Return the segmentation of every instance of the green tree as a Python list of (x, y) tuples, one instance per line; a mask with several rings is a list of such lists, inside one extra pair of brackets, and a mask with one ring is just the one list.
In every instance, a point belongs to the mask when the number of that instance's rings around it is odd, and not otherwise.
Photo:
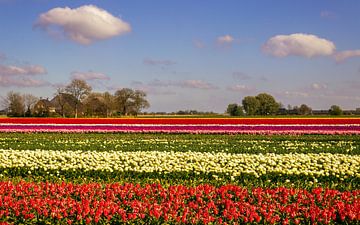
[(332, 105), (329, 110), (329, 114), (332, 115), (342, 115), (343, 113), (343, 111), (340, 106), (336, 105)]
[(299, 114), (302, 115), (310, 115), (312, 112), (312, 108), (305, 104), (302, 104), (298, 109)]
[(248, 116), (255, 115), (256, 115), (257, 112), (260, 105), (260, 103), (258, 99), (256, 97), (252, 96), (246, 96), (242, 101), (243, 108)]
[(240, 116), (244, 115), (243, 108), (243, 107), (235, 103), (231, 104), (229, 104), (226, 111), (230, 116)]
[(280, 105), (280, 103), (276, 102), (274, 97), (266, 93), (261, 93), (254, 97), (258, 100), (259, 104), (258, 111), (257, 109), (257, 114), (262, 115), (273, 115), (277, 113), (279, 109)]
[(78, 116), (78, 109), (79, 105), (84, 98), (86, 98), (87, 95), (89, 95), (92, 89), (91, 86), (86, 83), (86, 81), (78, 79), (73, 79), (70, 84), (68, 84), (65, 88), (66, 93), (70, 94), (71, 95), (76, 99), (75, 106), (75, 118), (79, 117)]

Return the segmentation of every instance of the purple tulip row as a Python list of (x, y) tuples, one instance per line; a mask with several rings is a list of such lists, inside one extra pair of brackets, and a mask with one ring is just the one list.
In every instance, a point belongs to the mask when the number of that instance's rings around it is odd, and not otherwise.
[(106, 125), (102, 124), (94, 125), (88, 125), (84, 124), (78, 125), (70, 125), (34, 124), (29, 125), (21, 124), (0, 124), (0, 132), (53, 132), (74, 133), (105, 132), (134, 133), (207, 133), (240, 134), (360, 134), (360, 125), (150, 125), (146, 124), (140, 125), (139, 124), (133, 125)]

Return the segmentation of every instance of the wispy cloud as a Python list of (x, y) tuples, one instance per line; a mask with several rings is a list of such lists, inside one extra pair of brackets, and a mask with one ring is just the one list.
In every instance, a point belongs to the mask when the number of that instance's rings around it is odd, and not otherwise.
[(0, 53), (0, 61), (4, 61), (8, 58), (7, 57), (4, 53)]
[(150, 87), (151, 86), (160, 87), (167, 87), (171, 86), (184, 88), (201, 89), (218, 89), (218, 87), (206, 81), (202, 80), (187, 80), (173, 81), (167, 80), (169, 81), (164, 81), (156, 79), (154, 80), (149, 82)]
[(143, 63), (146, 65), (150, 65), (154, 66), (158, 65), (163, 66), (168, 66), (176, 64), (176, 62), (171, 60), (166, 59), (162, 60), (147, 58), (143, 60)]
[(306, 92), (296, 91), (285, 91), (278, 94), (281, 96), (283, 96), (292, 98), (296, 98), (300, 97), (302, 98), (306, 98), (310, 96), (310, 94)]
[(326, 19), (335, 19), (337, 17), (336, 13), (328, 10), (324, 10), (320, 12), (320, 17)]
[(51, 34), (61, 31), (60, 34), (71, 40), (84, 45), (87, 45), (99, 40), (108, 39), (116, 36), (125, 34), (131, 31), (131, 27), (130, 24), (104, 10), (93, 5), (86, 5), (73, 9), (68, 7), (62, 8), (54, 8), (40, 15), (34, 26), (36, 28), (40, 28)]
[(148, 84), (144, 84), (143, 82), (139, 81), (132, 81), (131, 84), (131, 86), (138, 90), (141, 90), (150, 95), (173, 95), (177, 93), (171, 90), (162, 90), (153, 86), (152, 86)]
[(181, 81), (177, 82), (177, 86), (186, 88), (203, 89), (218, 89), (218, 87), (206, 81), (200, 80), (183, 80), (185, 81)]
[(106, 75), (105, 74), (91, 71), (85, 72), (84, 72), (75, 71), (71, 73), (71, 78), (74, 79), (87, 80), (85, 81), (96, 80), (110, 80), (110, 78)]
[(221, 45), (228, 44), (230, 44), (234, 42), (235, 40), (233, 36), (226, 34), (228, 35), (221, 36), (217, 38), (217, 43)]
[(253, 78), (245, 73), (236, 71), (237, 72), (233, 72), (232, 75), (232, 77), (236, 80), (251, 80), (249, 79)]
[(46, 86), (50, 85), (50, 83), (46, 81), (37, 79), (29, 78), (17, 78), (5, 76), (0, 76), (0, 86), (5, 87), (39, 87)]
[(356, 57), (360, 57), (360, 49), (356, 49), (358, 50), (351, 50), (336, 52), (334, 55), (334, 59), (335, 57), (336, 62), (341, 63), (339, 62), (343, 62), (350, 58)]
[(0, 75), (4, 76), (23, 75), (37, 75), (46, 74), (47, 72), (45, 68), (41, 66), (37, 65), (20, 66), (10, 65), (0, 65)]
[(201, 40), (196, 39), (196, 40), (193, 41), (193, 44), (196, 48), (201, 49), (206, 47), (205, 43)]
[(317, 90), (315, 91), (327, 89), (329, 87), (325, 84), (315, 83), (313, 83), (310, 85), (310, 89), (313, 90)]
[(284, 57), (292, 55), (305, 57), (309, 58), (317, 56), (329, 56), (334, 54), (336, 48), (334, 43), (326, 39), (315, 36), (317, 35), (298, 33), (287, 35), (278, 35), (271, 38), (262, 46), (262, 50), (266, 53), (272, 55), (276, 57)]
[(227, 87), (227, 90), (235, 92), (245, 93), (249, 93), (256, 90), (255, 89), (255, 88), (247, 86), (248, 85), (237, 84), (236, 85), (230, 86)]

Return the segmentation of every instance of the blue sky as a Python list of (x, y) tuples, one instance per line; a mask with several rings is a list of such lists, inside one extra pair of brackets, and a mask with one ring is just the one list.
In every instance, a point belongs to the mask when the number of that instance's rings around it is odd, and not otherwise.
[(56, 87), (66, 84), (73, 78), (82, 78), (92, 85), (94, 91), (114, 91), (119, 88), (127, 87), (146, 90), (151, 107), (146, 111), (173, 111), (184, 109), (223, 112), (229, 103), (240, 103), (243, 97), (264, 92), (270, 93), (285, 106), (306, 103), (314, 109), (328, 109), (334, 103), (345, 109), (354, 109), (360, 107), (360, 13), (360, 1), (311, 0), (297, 1), (261, 1), (257, 0), (195, 1), (191, 0), (177, 1), (122, 1), (118, 0), (80, 1), (20, 0), (0, 0), (0, 97), (12, 90), (24, 93), (31, 93), (39, 97), (53, 97)]

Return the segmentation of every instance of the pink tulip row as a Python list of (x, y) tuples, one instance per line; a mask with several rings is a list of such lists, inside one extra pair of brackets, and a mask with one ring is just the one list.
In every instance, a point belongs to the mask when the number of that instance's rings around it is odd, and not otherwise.
[(88, 133), (92, 132), (111, 133), (202, 133), (233, 134), (291, 134), (295, 135), (302, 134), (360, 134), (360, 125), (220, 125), (213, 124), (209, 125), (193, 125), (189, 124), (183, 125), (164, 125), (142, 124), (122, 124), (118, 125), (110, 124), (32, 124), (0, 124), (0, 132), (50, 132), (73, 133)]

